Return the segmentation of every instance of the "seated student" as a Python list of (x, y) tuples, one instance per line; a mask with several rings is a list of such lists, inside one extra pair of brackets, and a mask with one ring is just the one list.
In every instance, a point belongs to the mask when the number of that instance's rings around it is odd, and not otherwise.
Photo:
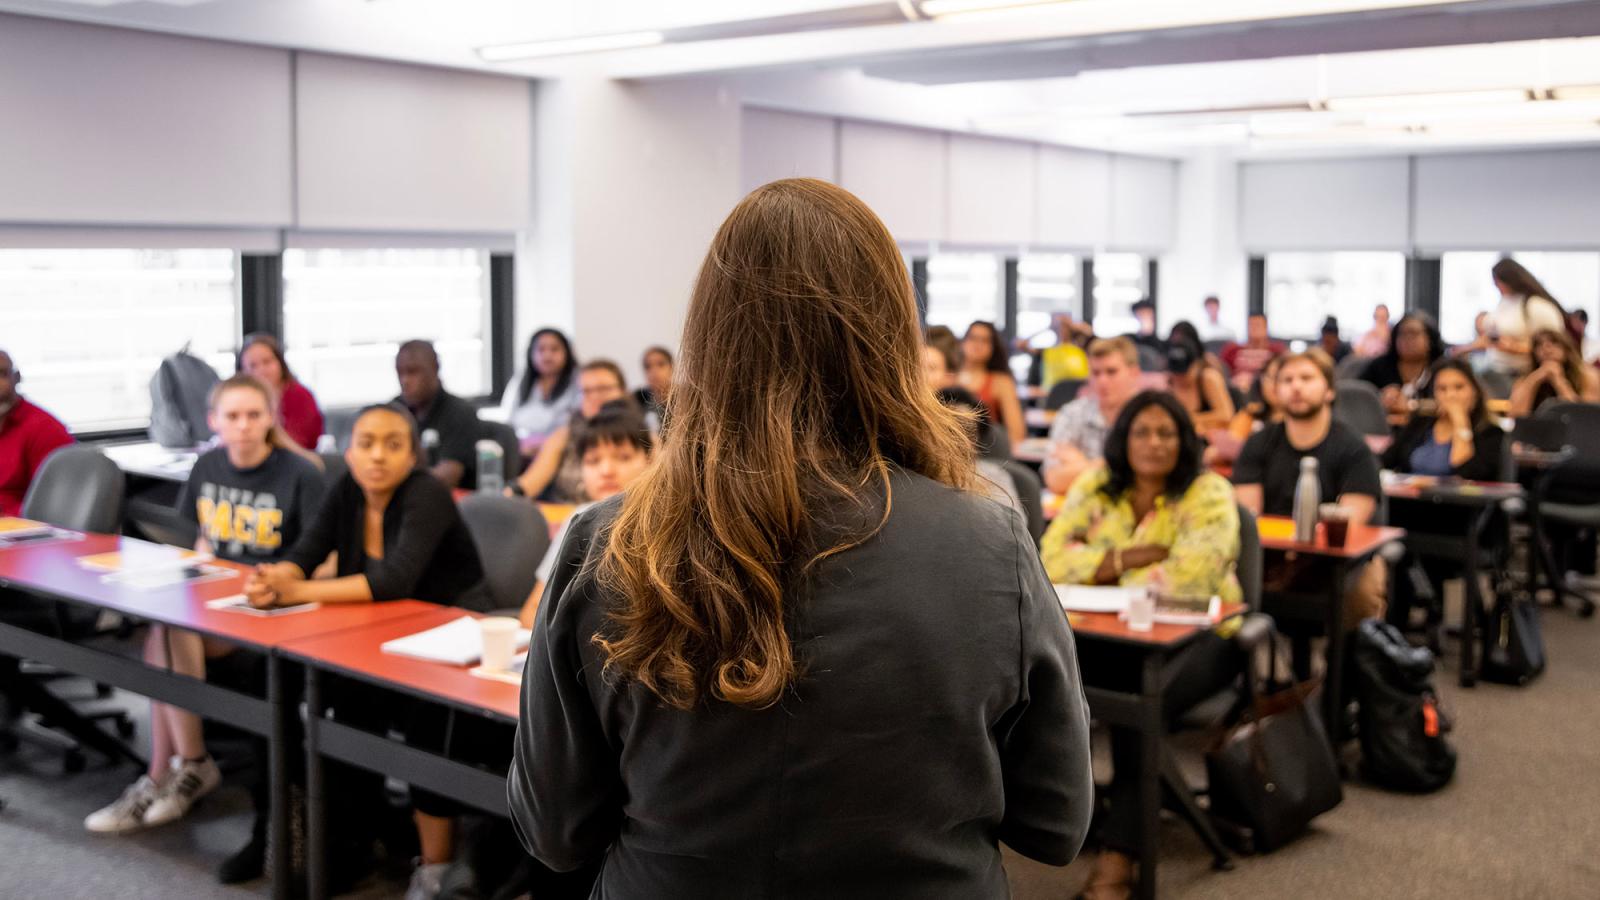
[(1052, 329), (1055, 333), (1056, 343), (1038, 351), (1039, 361), (1039, 386), (1047, 392), (1057, 383), (1064, 380), (1085, 380), (1088, 376), (1088, 358), (1081, 342), (1094, 336), (1069, 313), (1057, 313), (1052, 315)]
[[(1484, 391), (1465, 358), (1445, 358), (1435, 365), (1431, 378), (1434, 412), (1413, 416), (1382, 456), (1383, 468), (1396, 472), (1483, 481), (1500, 481), (1508, 436), (1487, 414)], [(1428, 534), (1467, 534), (1465, 517), (1444, 507), (1396, 502), (1393, 511), (1393, 524)], [(1426, 556), (1421, 562), (1437, 596), (1442, 596), (1443, 581), (1458, 572), (1458, 566)], [(1406, 579), (1398, 579), (1402, 589), (1389, 611), (1389, 620), (1401, 627), (1408, 623), (1410, 602)]]
[(1199, 342), (1180, 336), (1170, 340), (1166, 352), (1168, 389), (1179, 401), (1194, 422), (1198, 431), (1203, 435), (1226, 426), (1236, 412), (1226, 379), (1219, 368), (1212, 365)]
[(254, 376), (275, 393), (278, 412), (278, 423), (286, 435), (302, 448), (314, 451), (324, 428), (324, 417), (312, 392), (294, 377), (286, 361), (282, 345), (275, 336), (264, 333), (256, 333), (246, 336), (236, 359), (236, 371)]
[(440, 362), (432, 343), (413, 339), (401, 345), (396, 357), (396, 369), (402, 393), (394, 400), (410, 412), (422, 433), (433, 432), (438, 438), (438, 447), (429, 460), (426, 449), (422, 458), (433, 474), (448, 488), (474, 488), (476, 484), (475, 445), (481, 433), (480, 421), (474, 406), (444, 390), (439, 376)]
[(577, 376), (580, 398), (579, 408), (569, 416), (567, 423), (552, 432), (529, 465), (509, 489), (512, 493), (564, 503), (584, 502), (579, 461), (570, 450), (572, 434), (578, 425), (597, 414), (602, 405), (628, 397), (624, 376), (619, 366), (608, 360), (595, 360), (581, 366)]
[(595, 415), (576, 429), (572, 442), (573, 452), (580, 462), (583, 491), (588, 499), (560, 527), (538, 568), (537, 580), (519, 615), (523, 627), (531, 628), (562, 541), (573, 518), (595, 504), (621, 492), (647, 467), (654, 444), (652, 435), (638, 409), (622, 401), (612, 401), (603, 405)]
[[(317, 514), (282, 561), (260, 566), (246, 584), (245, 595), (254, 606), (265, 607), (312, 603), (363, 603), (410, 598), (482, 611), (492, 608), (478, 552), (447, 487), (419, 467), (420, 441), (416, 422), (404, 408), (384, 404), (363, 409), (354, 423), (351, 444), (345, 455), (349, 471), (332, 489)], [(375, 727), (398, 726), (410, 742), (443, 744), (446, 724), (437, 707), (348, 686), (348, 702), (333, 701), (332, 707)], [(426, 896), (453, 857), (453, 818), (458, 810), (452, 801), (415, 787), (411, 793), (422, 855), (412, 882)], [(360, 804), (381, 792), (381, 778), (351, 771), (329, 780), (349, 787), (352, 803), (339, 802), (335, 807), (365, 809)], [(331, 553), (337, 553), (336, 574), (328, 578), (310, 578), (312, 571)], [(330, 828), (330, 834), (352, 842), (369, 822)]]
[(1247, 389), (1255, 378), (1271, 358), (1287, 353), (1287, 346), (1270, 338), (1266, 316), (1258, 313), (1250, 315), (1247, 320), (1247, 338), (1245, 344), (1232, 343), (1223, 348), (1221, 358), (1232, 373), (1234, 384), (1242, 390)]
[(1339, 322), (1335, 316), (1327, 316), (1322, 324), (1320, 331), (1320, 336), (1317, 346), (1333, 360), (1336, 364), (1342, 361), (1353, 352), (1351, 345), (1341, 338)]
[(1166, 351), (1166, 342), (1159, 337), (1156, 331), (1156, 304), (1146, 297), (1132, 304), (1131, 311), (1137, 322), (1136, 331), (1127, 335), (1137, 346), (1149, 348), (1159, 355), (1164, 356)]
[(1363, 368), (1359, 377), (1378, 388), (1385, 407), (1391, 413), (1407, 413), (1412, 400), (1426, 392), (1428, 375), (1434, 363), (1445, 355), (1446, 347), (1434, 323), (1426, 314), (1413, 312), (1403, 316), (1393, 328), (1391, 344), (1385, 353), (1375, 358)]
[(963, 360), (960, 342), (946, 326), (931, 326), (926, 333), (921, 355), (924, 375), (930, 387), (935, 390), (959, 386), (960, 372)]
[(963, 359), (959, 384), (975, 395), (989, 411), (991, 420), (1005, 429), (1014, 447), (1027, 436), (1016, 382), (1010, 371), (1004, 345), (994, 324), (984, 321), (975, 321), (969, 327), (962, 341)]
[(971, 413), (968, 434), (972, 444), (978, 478), (979, 491), (1016, 512), (1026, 526), (1026, 518), (1017, 489), (1015, 479), (997, 462), (978, 455), (980, 450), (980, 435), (988, 424), (987, 411), (972, 393), (958, 386), (938, 389), (936, 393), (942, 405)]
[[(1226, 602), (1239, 602), (1242, 593), (1233, 568), (1239, 552), (1239, 519), (1229, 482), (1202, 467), (1202, 443), (1181, 404), (1169, 394), (1145, 390), (1121, 410), (1105, 443), (1105, 465), (1087, 471), (1076, 480), (1041, 543), (1041, 559), (1053, 583), (1146, 585), (1176, 596), (1219, 597)], [(1094, 900), (1129, 897), (1138, 829), (1139, 740), (1124, 728), (1111, 731), (1114, 776), (1108, 791), (1109, 811), (1101, 826), (1102, 850), (1085, 896)], [(1240, 670), (1241, 655), (1229, 640), (1238, 626), (1235, 620), (1195, 641), (1181, 655), (1161, 701), (1169, 722), (1229, 683)], [(1090, 642), (1079, 647), (1087, 683), (1135, 690), (1139, 676), (1125, 658)]]
[(1100, 459), (1106, 434), (1122, 408), (1139, 390), (1141, 375), (1136, 347), (1127, 337), (1094, 340), (1089, 346), (1090, 372), (1088, 384), (1078, 397), (1061, 408), (1051, 427), (1049, 452), (1041, 469), (1046, 488), (1056, 493), (1065, 493), (1077, 477)]
[(73, 438), (64, 425), (52, 415), (19, 395), (15, 389), (23, 378), (8, 353), (0, 350), (0, 515), (14, 516), (19, 514), (23, 500), (36, 472), (47, 456), (61, 446), (73, 443)]
[(551, 328), (541, 328), (531, 336), (518, 374), (508, 382), (502, 394), (500, 408), (507, 422), (517, 431), (525, 452), (535, 449), (555, 430), (561, 426), (579, 402), (575, 376), (577, 364), (570, 342), (561, 331)]
[(1234, 414), (1225, 432), (1212, 432), (1209, 436), (1210, 444), (1206, 456), (1207, 464), (1226, 463), (1231, 464), (1251, 434), (1284, 419), (1277, 391), (1277, 375), (1284, 357), (1273, 357), (1259, 374), (1251, 392), (1254, 398)]
[[(321, 504), (324, 476), (304, 451), (285, 438), (273, 409), (274, 395), (266, 385), (248, 374), (237, 374), (215, 386), (210, 397), (209, 424), (222, 443), (197, 459), (178, 501), (179, 512), (198, 526), (197, 551), (242, 564), (272, 563), (283, 559)], [(222, 779), (204, 744), (199, 715), (155, 701), (151, 705), (151, 752), (149, 769), (112, 804), (89, 815), (84, 823), (89, 832), (118, 833), (164, 824), (184, 816), (196, 800), (213, 790)], [(144, 661), (196, 679), (205, 677), (206, 660), (232, 654), (234, 646), (204, 639), (194, 632), (150, 626), (144, 646)], [(255, 819), (249, 843), (224, 863), (218, 875), (224, 883), (236, 883), (260, 876), (264, 856), (267, 816), (265, 742), (256, 742), (263, 775), (254, 786)]]
[(674, 368), (674, 360), (670, 351), (661, 346), (653, 346), (645, 349), (641, 362), (647, 385), (634, 392), (634, 399), (649, 420), (654, 419), (654, 426), (658, 430), (665, 413), (665, 407), (670, 390)]
[[(1333, 368), (1325, 355), (1313, 350), (1287, 356), (1278, 370), (1277, 389), (1285, 420), (1255, 433), (1246, 441), (1234, 465), (1233, 480), (1239, 503), (1257, 515), (1290, 516), (1303, 457), (1317, 459), (1321, 499), (1345, 507), (1353, 524), (1368, 524), (1377, 510), (1382, 489), (1376, 460), (1361, 436), (1334, 420), (1331, 406), (1334, 397)], [(1346, 623), (1352, 625), (1367, 617), (1383, 615), (1386, 571), (1382, 559), (1375, 559), (1346, 597)]]
[(1535, 332), (1531, 342), (1533, 369), (1516, 382), (1510, 396), (1510, 414), (1514, 419), (1530, 416), (1544, 403), (1552, 399), (1587, 402), (1600, 402), (1600, 374), (1584, 364), (1581, 355), (1568, 335), (1560, 331), (1546, 329)]

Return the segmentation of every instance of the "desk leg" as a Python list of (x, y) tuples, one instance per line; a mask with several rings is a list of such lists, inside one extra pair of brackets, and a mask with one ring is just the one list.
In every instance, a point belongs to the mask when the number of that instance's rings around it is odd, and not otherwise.
[(307, 868), (308, 896), (313, 900), (322, 900), (327, 894), (326, 821), (326, 804), (323, 761), (319, 746), (320, 726), (324, 716), (320, 674), (313, 665), (305, 666), (305, 698), (307, 709), (305, 736), (307, 796), (306, 806), (307, 826)]
[(267, 656), (269, 705), (271, 714), (269, 745), (270, 829), (272, 897), (282, 900), (291, 896), (292, 864), (289, 842), (290, 822), (288, 747), (293, 706), (288, 700), (289, 693), (285, 683), (287, 663), (275, 653)]
[(1348, 576), (1347, 565), (1336, 566), (1330, 589), (1327, 620), (1325, 624), (1327, 636), (1324, 693), (1324, 722), (1331, 745), (1337, 757), (1343, 734), (1343, 673), (1345, 649), (1344, 630), (1344, 585)]
[(1165, 726), (1162, 709), (1162, 654), (1152, 652), (1144, 654), (1141, 681), (1142, 707), (1139, 734), (1140, 760), (1139, 787), (1139, 875), (1137, 896), (1142, 900), (1153, 900), (1157, 895), (1157, 873), (1160, 855), (1160, 811), (1162, 803), (1162, 744)]
[(1479, 584), (1479, 546), (1486, 523), (1493, 517), (1494, 507), (1488, 506), (1480, 509), (1474, 518), (1465, 549), (1463, 611), (1461, 635), (1459, 685), (1467, 689), (1475, 685), (1477, 674), (1476, 654), (1479, 624), (1483, 613), (1483, 604)]

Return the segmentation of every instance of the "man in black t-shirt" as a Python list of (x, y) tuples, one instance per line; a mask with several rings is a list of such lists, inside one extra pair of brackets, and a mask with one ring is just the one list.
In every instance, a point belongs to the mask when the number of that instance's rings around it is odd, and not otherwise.
[[(1334, 394), (1332, 368), (1324, 354), (1307, 352), (1286, 357), (1279, 370), (1277, 388), (1286, 419), (1251, 436), (1243, 447), (1234, 466), (1233, 477), (1238, 502), (1257, 515), (1291, 516), (1301, 460), (1308, 455), (1317, 459), (1323, 502), (1336, 502), (1349, 512), (1351, 524), (1365, 525), (1372, 521), (1382, 489), (1376, 458), (1359, 435), (1333, 420), (1331, 406)], [(1346, 598), (1347, 621), (1382, 615), (1387, 572), (1381, 559), (1375, 559)]]
[(412, 339), (401, 346), (396, 357), (396, 369), (401, 391), (397, 401), (403, 404), (416, 419), (420, 433), (435, 432), (439, 440), (438, 449), (431, 463), (431, 472), (448, 487), (475, 488), (475, 446), (482, 430), (475, 408), (468, 402), (444, 390), (439, 376), (440, 366), (436, 351), (430, 342)]

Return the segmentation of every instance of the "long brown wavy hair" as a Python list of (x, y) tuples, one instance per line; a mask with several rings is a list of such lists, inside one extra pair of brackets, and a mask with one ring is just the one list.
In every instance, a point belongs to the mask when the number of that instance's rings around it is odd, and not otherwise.
[[(634, 680), (674, 708), (685, 709), (712, 698), (751, 709), (777, 704), (797, 676), (798, 665), (784, 624), (803, 577), (815, 563), (864, 542), (881, 528), (891, 512), (890, 475), (896, 466), (962, 489), (972, 485), (973, 461), (960, 417), (939, 404), (920, 373), (918, 319), (906, 268), (894, 240), (877, 216), (852, 193), (817, 179), (790, 179), (764, 185), (739, 202), (716, 234), (696, 280), (680, 346), (680, 375), (667, 401), (666, 432), (653, 465), (627, 491), (597, 568), (598, 584), (617, 599), (595, 643), (605, 652), (607, 674)], [(839, 509), (882, 512), (860, 516), (860, 527), (817, 526), (820, 517)]]

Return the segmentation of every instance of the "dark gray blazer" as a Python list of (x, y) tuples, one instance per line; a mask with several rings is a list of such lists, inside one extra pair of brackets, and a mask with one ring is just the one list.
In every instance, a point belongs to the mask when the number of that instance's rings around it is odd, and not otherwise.
[(1063, 866), (1075, 856), (1088, 828), (1092, 804), (1088, 718), (1072, 636), (1034, 546), (1011, 512), (979, 495), (962, 493), (920, 476), (897, 471), (891, 480), (892, 513), (878, 536), (817, 566), (791, 612), (790, 634), (803, 670), (789, 697), (771, 709), (752, 711), (713, 701), (687, 712), (670, 709), (635, 684), (601, 676), (602, 656), (589, 638), (605, 626), (606, 596), (581, 568), (620, 500), (599, 505), (571, 525), (538, 617), (524, 683), (509, 797), (517, 829), (528, 852), (558, 871), (605, 859), (593, 897), (657, 900), (731, 898), (1002, 898), (1009, 895), (998, 842), (1044, 862)]

